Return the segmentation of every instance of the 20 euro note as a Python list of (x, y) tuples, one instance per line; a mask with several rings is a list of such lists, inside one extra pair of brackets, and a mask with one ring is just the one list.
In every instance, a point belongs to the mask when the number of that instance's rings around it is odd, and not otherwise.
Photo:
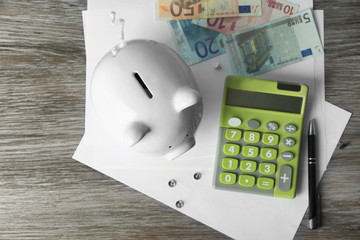
[(307, 10), (299, 13), (270, 22), (238, 33), (225, 35), (220, 42), (221, 46), (224, 46), (234, 74), (249, 77), (267, 72), (281, 67), (324, 54), (323, 48), (316, 27), (311, 10)]
[(293, 14), (298, 12), (299, 6), (298, 4), (293, 3), (283, 0), (262, 0), (262, 16), (246, 17), (236, 17), (216, 18), (200, 19), (196, 19), (192, 20), (192, 23), (221, 33), (226, 34), (242, 31), (242, 30), (266, 23), (273, 20)]
[(217, 32), (192, 24), (190, 20), (182, 20), (180, 21), (170, 21), (169, 25), (171, 33), (175, 42), (179, 54), (182, 58), (189, 66), (194, 64), (222, 54), (225, 52), (225, 48), (220, 48), (218, 41), (222, 39), (223, 35)]
[(155, 7), (157, 19), (162, 20), (179, 20), (218, 17), (247, 16), (257, 16), (261, 15), (261, 0), (156, 0), (156, 4)]

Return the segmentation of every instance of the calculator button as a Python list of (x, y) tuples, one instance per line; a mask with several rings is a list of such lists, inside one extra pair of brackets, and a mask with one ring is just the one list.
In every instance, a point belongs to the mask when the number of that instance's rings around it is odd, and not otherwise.
[(294, 139), (290, 138), (284, 138), (282, 142), (284, 146), (289, 147), (290, 147), (294, 146), (296, 142), (295, 141)]
[(253, 187), (255, 184), (255, 178), (254, 176), (246, 175), (240, 175), (239, 178), (239, 184), (244, 187)]
[(286, 124), (284, 127), (285, 132), (290, 133), (295, 133), (297, 131), (297, 127), (293, 124)]
[(293, 159), (294, 158), (294, 154), (290, 152), (282, 152), (280, 155), (280, 157), (284, 160), (289, 161)]
[(278, 144), (279, 140), (279, 136), (275, 134), (264, 133), (262, 138), (262, 142), (267, 145), (274, 146)]
[(256, 120), (252, 119), (253, 120), (250, 120), (247, 122), (247, 126), (252, 129), (256, 129), (259, 128), (260, 124), (260, 122)]
[(236, 181), (236, 174), (233, 173), (223, 172), (221, 173), (220, 174), (220, 182), (224, 184), (234, 184)]
[(287, 165), (284, 165), (279, 168), (278, 179), (278, 188), (282, 191), (289, 191), (291, 187), (292, 175), (292, 169), (291, 167)]
[(259, 132), (255, 132), (247, 131), (245, 132), (244, 133), (244, 141), (248, 143), (256, 143), (260, 141), (260, 134)]
[(228, 121), (228, 124), (233, 127), (237, 127), (241, 125), (242, 122), (241, 119), (240, 119), (236, 117), (232, 117), (234, 118), (230, 118)]
[(240, 164), (240, 170), (244, 172), (255, 172), (257, 167), (257, 163), (255, 161), (243, 160), (242, 160)]
[(274, 186), (274, 180), (270, 178), (263, 177), (259, 177), (257, 182), (257, 186), (262, 189), (267, 190), (272, 189)]
[(274, 131), (278, 130), (279, 126), (277, 123), (273, 122), (267, 122), (266, 125), (266, 129), (268, 129), (270, 131)]
[(259, 168), (259, 172), (262, 174), (267, 175), (271, 175), (275, 173), (276, 169), (276, 165), (271, 163), (260, 163)]
[(276, 149), (268, 148), (262, 148), (261, 151), (260, 155), (262, 159), (268, 160), (272, 160), (276, 159), (277, 155), (277, 151)]
[(243, 146), (242, 153), (243, 156), (250, 158), (254, 158), (258, 156), (259, 152), (259, 148), (254, 146)]
[(239, 154), (240, 150), (240, 146), (236, 144), (224, 144), (223, 151), (226, 155), (234, 156)]
[(227, 140), (234, 141), (239, 141), (241, 138), (242, 132), (240, 130), (234, 129), (227, 129), (225, 133), (225, 137)]
[(238, 160), (233, 158), (223, 158), (222, 161), (222, 168), (228, 170), (234, 170), (238, 168)]

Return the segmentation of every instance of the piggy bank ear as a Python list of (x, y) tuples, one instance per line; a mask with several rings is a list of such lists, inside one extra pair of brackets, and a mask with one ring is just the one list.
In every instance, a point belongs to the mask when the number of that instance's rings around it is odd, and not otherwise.
[(201, 102), (201, 96), (200, 92), (192, 88), (188, 87), (183, 87), (185, 88), (181, 88), (175, 93), (174, 100), (174, 106), (177, 112), (178, 111), (179, 112), (183, 110), (200, 102)]
[(150, 133), (150, 128), (145, 125), (144, 123), (140, 122), (132, 122), (134, 123), (130, 123), (125, 129), (123, 136), (124, 141), (128, 147), (131, 147), (138, 143), (149, 131)]

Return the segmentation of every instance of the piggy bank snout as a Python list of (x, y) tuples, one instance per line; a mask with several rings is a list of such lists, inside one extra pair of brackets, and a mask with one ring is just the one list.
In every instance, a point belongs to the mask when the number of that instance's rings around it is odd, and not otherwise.
[(198, 102), (195, 104), (187, 107), (179, 112), (173, 110), (170, 116), (165, 116), (158, 113), (160, 119), (156, 118), (146, 121), (130, 123), (123, 133), (123, 138), (129, 148), (136, 150), (135, 151), (153, 155), (159, 153), (170, 160), (174, 159), (181, 155), (190, 149), (195, 145), (195, 140), (194, 135), (202, 115), (202, 102)]
[(191, 137), (189, 137), (178, 145), (173, 147), (171, 146), (172, 149), (169, 149), (168, 153), (165, 154), (165, 156), (168, 160), (172, 160), (183, 154), (192, 148), (195, 144), (195, 139), (192, 135)]
[[(169, 143), (168, 149), (164, 155), (167, 159), (172, 160), (176, 158), (191, 149), (195, 144), (195, 140), (194, 136), (198, 126), (202, 117), (202, 103), (201, 98), (196, 94), (189, 99), (184, 103), (190, 103), (181, 105), (183, 108), (179, 114), (178, 117), (180, 123), (169, 126), (169, 130), (172, 134), (169, 135), (167, 143)], [(200, 93), (195, 91), (194, 93)]]

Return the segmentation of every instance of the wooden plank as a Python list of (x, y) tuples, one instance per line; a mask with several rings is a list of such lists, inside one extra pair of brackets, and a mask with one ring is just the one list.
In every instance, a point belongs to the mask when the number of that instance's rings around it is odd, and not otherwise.
[[(0, 6), (0, 239), (221, 239), (228, 239), (224, 235), (150, 198), (71, 159), (84, 131), (85, 99), (85, 55), (81, 11), (86, 9), (86, 0), (22, 1), (1, 0)], [(324, 0), (315, 0), (315, 9), (325, 9), (326, 95), (327, 100), (352, 112), (353, 116), (342, 138), (349, 145), (344, 149), (337, 149), (321, 182), (323, 225), (319, 230), (308, 230), (306, 215), (297, 233), (295, 239), (358, 239), (360, 235), (360, 177), (360, 116), (359, 96), (360, 90), (360, 40), (360, 3), (355, 0), (334, 1)]]

